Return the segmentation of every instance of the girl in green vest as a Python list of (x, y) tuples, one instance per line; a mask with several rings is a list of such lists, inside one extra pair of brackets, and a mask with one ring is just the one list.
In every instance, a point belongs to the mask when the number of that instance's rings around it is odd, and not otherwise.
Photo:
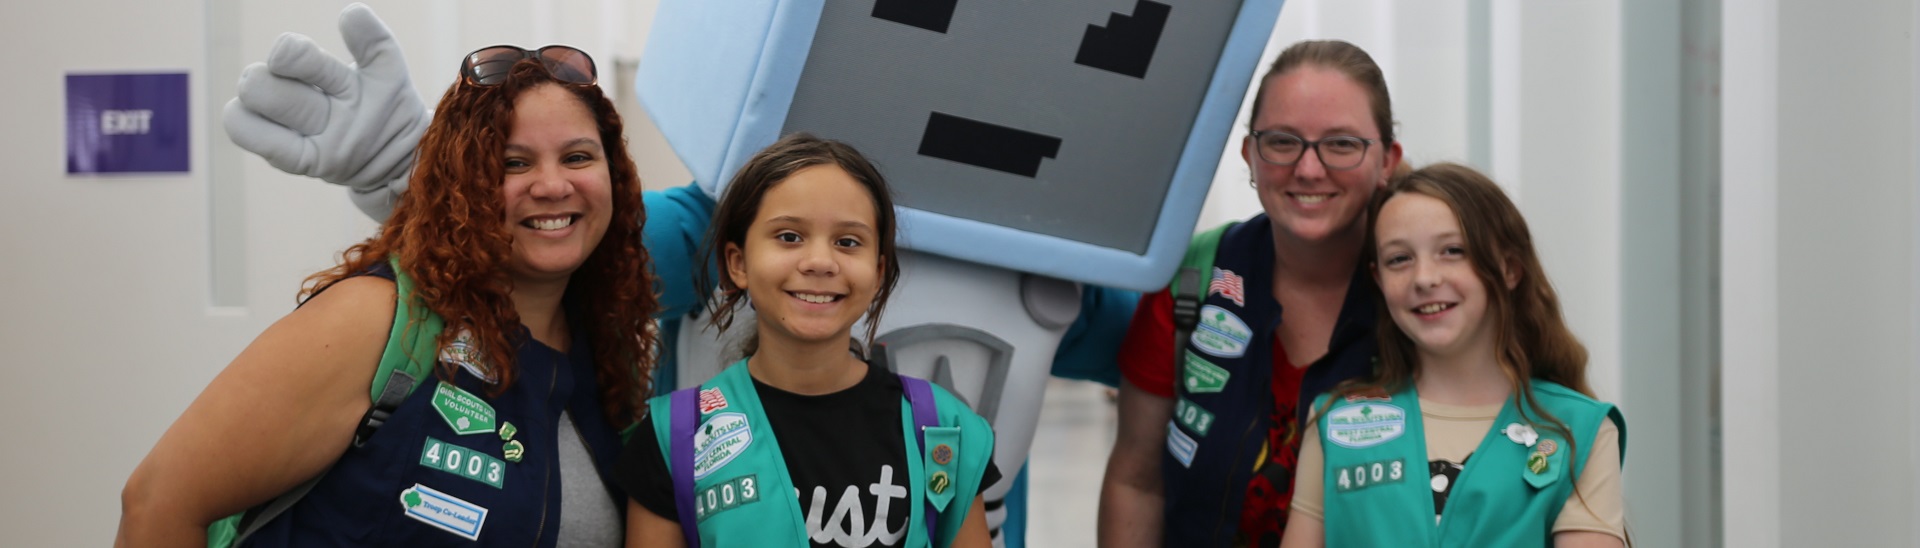
[(1294, 503), (1282, 546), (1622, 546), (1626, 539), (1620, 475), (1626, 440), (1624, 421), (1613, 405), (1593, 399), (1584, 377), (1587, 352), (1567, 327), (1519, 211), (1494, 182), (1468, 167), (1438, 163), (1396, 180), (1373, 202), (1366, 254), (1378, 286), (1380, 352), (1374, 377), (1346, 384), (1316, 402), (1300, 458)]
[(649, 401), (650, 416), (635, 426), (615, 475), (628, 494), (629, 546), (878, 547), (989, 546), (981, 493), (1000, 477), (991, 463), (993, 436), (989, 424), (944, 390), (865, 361), (860, 344), (849, 345), (854, 324), (866, 315), (868, 342), (898, 276), (893, 207), (884, 178), (855, 149), (843, 144), (798, 133), (781, 139), (746, 162), (717, 205), (708, 242), (708, 254), (722, 269), (711, 319), (722, 332), (743, 305), (751, 309), (757, 327), (740, 360), (706, 383)]

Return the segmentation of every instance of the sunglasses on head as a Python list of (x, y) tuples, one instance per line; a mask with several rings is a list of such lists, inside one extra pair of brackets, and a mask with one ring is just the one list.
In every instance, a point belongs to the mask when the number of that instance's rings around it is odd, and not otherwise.
[(564, 45), (551, 45), (532, 50), (510, 45), (496, 45), (477, 50), (464, 57), (461, 69), (462, 78), (466, 83), (479, 86), (495, 86), (505, 83), (514, 64), (525, 58), (537, 58), (554, 79), (567, 84), (592, 85), (597, 83), (597, 71), (591, 58), (583, 51)]

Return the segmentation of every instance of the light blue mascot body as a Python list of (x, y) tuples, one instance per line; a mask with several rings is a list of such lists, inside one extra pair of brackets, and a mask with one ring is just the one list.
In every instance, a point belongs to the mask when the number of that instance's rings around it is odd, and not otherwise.
[[(731, 342), (754, 325), (728, 333), (711, 332), (700, 309), (707, 292), (692, 281), (715, 197), (745, 159), (786, 132), (805, 131), (850, 143), (873, 159), (894, 186), (900, 214), (903, 274), (877, 333), (897, 371), (941, 383), (993, 423), (997, 436), (995, 462), (1010, 477), (986, 493), (989, 526), (1002, 546), (1023, 546), (1025, 469), (1048, 375), (1118, 383), (1114, 355), (1140, 291), (1163, 288), (1182, 256), (1239, 106), (1280, 7), (1280, 0), (1164, 3), (1146, 0), (666, 0), (658, 9), (635, 89), (649, 113), (697, 183), (647, 195), (646, 238), (663, 294), (662, 334), (670, 343), (656, 389), (696, 384), (734, 359)], [(399, 193), (428, 114), (407, 82), (401, 56), (386, 28), (361, 5), (342, 15), (342, 32), (359, 65), (347, 68), (298, 35), (283, 36), (267, 64), (249, 67), (224, 122), (235, 141), (282, 169), (351, 187), (356, 205), (382, 219)], [(296, 88), (321, 90), (303, 109), (278, 94)]]

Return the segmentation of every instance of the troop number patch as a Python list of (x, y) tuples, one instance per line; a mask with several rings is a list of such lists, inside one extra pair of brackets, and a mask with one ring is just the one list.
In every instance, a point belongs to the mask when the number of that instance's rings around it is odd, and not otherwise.
[(695, 498), (696, 521), (702, 521), (715, 514), (760, 500), (760, 489), (755, 474), (741, 477), (734, 478), (722, 483), (708, 487), (699, 491)]
[(1337, 492), (1344, 493), (1355, 491), (1375, 486), (1400, 482), (1405, 476), (1405, 466), (1402, 458), (1388, 461), (1378, 461), (1340, 467), (1336, 471), (1335, 484)]
[(504, 465), (502, 461), (482, 452), (428, 437), (424, 445), (419, 462), (421, 466), (449, 473), (498, 488), (502, 488), (504, 476)]

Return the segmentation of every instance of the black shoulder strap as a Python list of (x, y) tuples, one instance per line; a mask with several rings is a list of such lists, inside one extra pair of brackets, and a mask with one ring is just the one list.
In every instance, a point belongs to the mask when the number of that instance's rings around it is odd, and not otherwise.
[(1177, 380), (1184, 363), (1181, 348), (1199, 322), (1200, 308), (1206, 294), (1202, 279), (1209, 280), (1220, 240), (1226, 231), (1238, 222), (1230, 222), (1195, 235), (1192, 239), (1174, 280), (1169, 287), (1172, 300), (1172, 316), (1175, 334), (1173, 359)]

